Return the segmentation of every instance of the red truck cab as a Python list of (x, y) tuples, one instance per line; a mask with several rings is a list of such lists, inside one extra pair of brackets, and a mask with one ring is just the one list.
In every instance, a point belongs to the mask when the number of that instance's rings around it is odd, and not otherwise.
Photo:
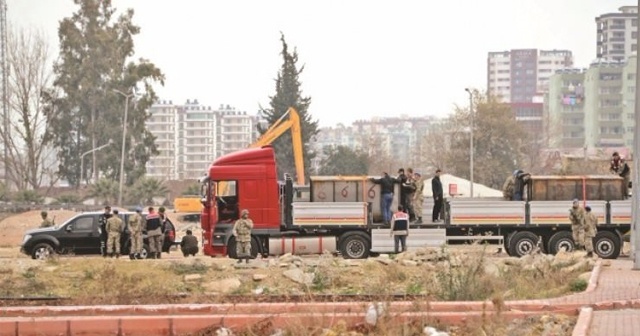
[(254, 223), (254, 233), (276, 230), (280, 229), (281, 223), (280, 204), (279, 200), (280, 192), (277, 177), (274, 151), (271, 146), (264, 146), (260, 148), (252, 148), (228, 154), (217, 159), (209, 167), (207, 175), (203, 180), (203, 207), (201, 219), (201, 226), (203, 230), (203, 251), (205, 255), (216, 256), (227, 255), (227, 246), (235, 246), (231, 242), (231, 229), (243, 208), (249, 210), (250, 216)]

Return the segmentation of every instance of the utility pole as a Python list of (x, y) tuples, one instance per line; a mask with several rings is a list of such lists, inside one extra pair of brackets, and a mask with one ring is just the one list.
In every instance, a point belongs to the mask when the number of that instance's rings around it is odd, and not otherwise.
[[(636, 76), (635, 109), (635, 119), (633, 148), (632, 181), (632, 201), (631, 252), (632, 256), (634, 259), (634, 270), (640, 270), (640, 225), (639, 221), (640, 199), (640, 195), (638, 191), (640, 187), (640, 103), (640, 79), (640, 57), (636, 51)], [(639, 22), (640, 20), (640, 11), (639, 10), (636, 16)], [(640, 8), (640, 0), (638, 0), (638, 8)], [(636, 42), (639, 40), (637, 37)]]
[(122, 146), (121, 150), (119, 182), (118, 202), (118, 206), (122, 206), (122, 196), (124, 180), (124, 163), (125, 157), (126, 137), (129, 99), (135, 97), (135, 93), (127, 94), (119, 90), (113, 89), (113, 91), (125, 97), (124, 118), (123, 125)]
[(469, 152), (470, 160), (470, 197), (473, 198), (474, 196), (473, 190), (474, 182), (474, 122), (473, 99), (473, 93), (469, 88), (465, 88), (465, 90), (469, 95), (469, 100), (470, 122), (470, 154)]
[(5, 0), (0, 0), (0, 67), (2, 72), (2, 76), (1, 80), (2, 84), (2, 89), (1, 93), (2, 97), (3, 131), (4, 161), (4, 182), (6, 187), (9, 188), (11, 170), (9, 168), (9, 147), (10, 131), (11, 127), (10, 122), (10, 118), (8, 104), (8, 72), (9, 70), (7, 58), (7, 28), (7, 18), (6, 20), (7, 5)]

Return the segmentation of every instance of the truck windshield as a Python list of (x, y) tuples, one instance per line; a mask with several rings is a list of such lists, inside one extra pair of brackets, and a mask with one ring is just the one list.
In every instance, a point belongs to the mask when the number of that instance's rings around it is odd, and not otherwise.
[(239, 218), (239, 213), (236, 181), (216, 181), (216, 203), (218, 211), (218, 220), (223, 223), (228, 222), (233, 222)]

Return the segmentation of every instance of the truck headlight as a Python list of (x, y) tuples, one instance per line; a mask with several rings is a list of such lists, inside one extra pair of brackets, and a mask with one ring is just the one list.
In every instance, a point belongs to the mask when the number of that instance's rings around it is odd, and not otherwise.
[(30, 240), (32, 236), (28, 234), (26, 235), (25, 235), (23, 239), (22, 244), (23, 245), (29, 240)]

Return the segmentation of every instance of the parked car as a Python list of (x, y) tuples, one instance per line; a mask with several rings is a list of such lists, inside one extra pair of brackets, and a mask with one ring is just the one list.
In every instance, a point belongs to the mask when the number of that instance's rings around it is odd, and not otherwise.
[[(29, 255), (34, 259), (44, 259), (55, 253), (60, 254), (72, 254), (85, 255), (100, 254), (99, 218), (104, 212), (88, 212), (76, 215), (60, 225), (53, 227), (28, 230), (25, 234), (21, 247), (21, 252)], [(135, 212), (122, 212), (118, 214), (125, 224), (125, 228), (121, 235), (121, 255), (128, 255), (131, 247), (128, 230), (128, 218)], [(168, 252), (175, 241), (176, 233), (175, 227), (167, 217), (163, 247), (163, 252)], [(141, 254), (141, 258), (147, 258), (149, 250), (148, 239), (145, 231), (143, 231), (143, 250)]]

